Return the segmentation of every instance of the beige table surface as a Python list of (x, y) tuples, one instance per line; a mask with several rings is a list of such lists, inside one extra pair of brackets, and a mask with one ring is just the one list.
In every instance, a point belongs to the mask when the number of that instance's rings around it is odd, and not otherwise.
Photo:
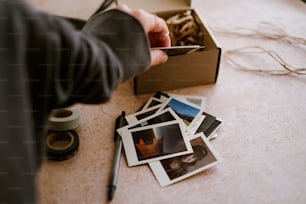
[[(181, 182), (164, 188), (160, 187), (147, 165), (129, 168), (122, 157), (118, 188), (113, 203), (236, 203), (257, 203), (286, 203), (299, 204), (306, 203), (306, 76), (291, 75), (287, 76), (274, 76), (247, 72), (236, 69), (224, 60), (223, 55), (217, 84), (168, 91), (168, 93), (202, 96), (206, 97), (206, 111), (219, 117), (223, 122), (218, 132), (219, 137), (211, 142), (222, 157), (222, 162), (213, 168)], [(121, 84), (115, 92), (111, 101), (102, 105), (75, 105), (81, 111), (81, 123), (78, 129), (80, 137), (80, 148), (78, 154), (69, 160), (61, 162), (47, 162), (42, 166), (38, 179), (41, 203), (91, 203), (89, 204), (106, 203), (107, 185), (114, 150), (113, 137), (114, 118), (124, 109), (128, 114), (136, 111), (151, 95), (133, 96), (132, 82)], [(236, 0), (195, 0), (193, 6), (199, 11), (209, 27), (231, 30), (236, 27), (244, 27), (257, 29), (262, 22), (270, 22), (286, 30), (287, 34), (306, 38), (306, 5), (298, 0), (254, 0), (250, 1)], [(224, 51), (248, 45), (257, 45), (277, 51), (289, 64), (306, 67), (306, 46), (289, 45), (285, 42), (224, 35), (215, 31), (214, 34)], [(95, 10), (100, 0), (30, 0), (37, 7), (61, 15), (74, 17), (86, 18)], [(245, 63), (256, 64), (260, 67), (277, 66), (266, 57), (252, 57)]]

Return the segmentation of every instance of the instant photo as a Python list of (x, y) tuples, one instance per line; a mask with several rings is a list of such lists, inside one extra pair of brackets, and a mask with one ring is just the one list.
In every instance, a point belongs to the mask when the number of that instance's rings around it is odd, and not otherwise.
[(190, 103), (194, 105), (200, 109), (204, 109), (205, 102), (205, 98), (204, 97), (196, 96), (190, 96), (180, 95), (170, 94), (171, 97), (178, 99), (182, 101), (185, 101)]
[(203, 171), (215, 165), (220, 161), (219, 157), (214, 149), (210, 144), (208, 140), (202, 132), (189, 140), (191, 144), (193, 149), (193, 153), (188, 154), (184, 155), (152, 162), (149, 163), (150, 167), (161, 186), (166, 186), (177, 182), (187, 178)]
[(162, 100), (159, 99), (154, 97), (151, 97), (147, 102), (142, 108), (142, 110), (146, 110), (147, 109), (155, 106), (158, 105), (162, 104)]
[(205, 133), (207, 130), (213, 123), (216, 119), (216, 117), (212, 115), (205, 112), (202, 112), (202, 115), (205, 115), (205, 119), (203, 120), (201, 124), (198, 128), (195, 133), (197, 134), (198, 133), (203, 132), (205, 135)]
[(169, 56), (185, 55), (190, 54), (199, 50), (204, 49), (204, 46), (196, 45), (187, 45), (185, 46), (181, 46), (163, 47), (155, 47), (151, 49), (156, 50), (161, 50), (163, 51)]
[(194, 129), (198, 127), (204, 118), (205, 116), (202, 115), (201, 112), (200, 108), (196, 107), (196, 106), (184, 101), (171, 97), (170, 97), (161, 110), (169, 107), (181, 118), (184, 123), (188, 128), (190, 132), (194, 132)]
[(202, 115), (206, 116), (199, 126), (196, 131), (195, 134), (202, 132), (208, 139), (212, 139), (214, 134), (220, 125), (221, 123), (221, 121), (219, 120), (214, 116), (205, 112), (202, 112)]
[(160, 110), (163, 105), (161, 104), (159, 105), (157, 105), (142, 111), (137, 112), (133, 114), (131, 114), (125, 117), (126, 121), (127, 119), (128, 124), (132, 124), (138, 122), (138, 121), (147, 117), (154, 114), (158, 111)]
[(124, 131), (130, 130), (136, 128), (152, 125), (157, 124), (163, 123), (171, 121), (180, 121), (180, 119), (176, 114), (171, 108), (168, 108), (160, 112), (154, 114), (134, 123), (127, 125), (121, 128), (117, 129), (117, 131), (119, 134), (123, 134)]
[(159, 99), (163, 101), (166, 101), (170, 96), (166, 93), (158, 91), (159, 92), (157, 92), (152, 96)]
[(146, 163), (153, 161), (159, 160), (181, 155), (187, 154), (192, 152), (192, 149), (188, 139), (182, 123), (178, 121), (172, 121), (168, 122), (152, 125), (138, 128), (130, 129), (125, 129), (120, 132), (123, 141), (125, 152), (127, 157), (128, 165), (133, 166)]
[(213, 139), (217, 137), (215, 133), (220, 126), (221, 125), (221, 121), (217, 119), (213, 122), (213, 123), (205, 132), (206, 135), (208, 135), (208, 139)]
[(141, 120), (139, 121), (135, 124), (130, 125), (125, 128), (131, 129), (139, 127), (143, 127), (145, 126), (157, 124), (171, 121), (175, 121), (175, 120), (179, 121), (180, 119), (172, 109), (168, 108), (164, 110)]
[(205, 108), (204, 107), (204, 98), (202, 97), (186, 97), (186, 100), (191, 103), (195, 104), (197, 106), (201, 109)]

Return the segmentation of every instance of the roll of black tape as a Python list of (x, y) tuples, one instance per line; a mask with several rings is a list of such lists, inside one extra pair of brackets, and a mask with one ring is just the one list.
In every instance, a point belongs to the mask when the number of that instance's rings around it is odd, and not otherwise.
[(47, 156), (49, 160), (60, 161), (66, 160), (70, 158), (76, 154), (78, 150), (79, 146), (79, 137), (76, 131), (72, 130), (66, 131), (52, 131), (52, 130), (48, 132), (46, 140)]

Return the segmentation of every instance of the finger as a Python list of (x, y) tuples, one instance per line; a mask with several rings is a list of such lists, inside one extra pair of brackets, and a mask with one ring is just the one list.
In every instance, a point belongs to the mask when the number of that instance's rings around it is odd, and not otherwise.
[(127, 6), (122, 4), (118, 4), (120, 5), (117, 5), (117, 9), (121, 10), (130, 14), (137, 18), (142, 24), (147, 32), (150, 33), (148, 32), (160, 33), (161, 35), (165, 35), (170, 32), (169, 31), (165, 21), (161, 18), (153, 14), (147, 12), (141, 9), (135, 10), (133, 10)]
[(151, 50), (151, 66), (153, 66), (164, 63), (168, 60), (168, 57), (166, 53), (160, 50)]
[(166, 33), (168, 31), (164, 31), (164, 29), (167, 29), (166, 23), (160, 18), (156, 16), (141, 9), (136, 9), (138, 10), (132, 10), (131, 13), (134, 17), (138, 19), (144, 27), (147, 33), (152, 32), (160, 33), (162, 32)]
[(145, 30), (148, 35), (151, 47), (162, 47), (171, 46), (171, 40), (169, 35), (169, 31), (165, 21), (161, 18), (157, 16), (147, 12), (141, 9), (135, 10), (133, 10), (127, 6), (122, 4), (121, 4), (116, 7), (120, 10), (134, 16), (141, 23)]
[(141, 13), (137, 13), (136, 11), (136, 15), (139, 16), (145, 16), (147, 20), (145, 23), (146, 23), (146, 30), (147, 30), (151, 46), (152, 47), (162, 47), (171, 46), (171, 40), (169, 34), (169, 30), (167, 25), (165, 21), (161, 18), (155, 15), (148, 13), (143, 13), (143, 11), (137, 11)]
[(169, 30), (167, 25), (165, 21), (161, 18), (153, 15), (154, 19), (154, 23), (153, 23), (151, 28), (149, 32), (149, 36), (150, 42), (152, 47), (161, 47), (170, 46), (171, 44), (171, 40), (169, 34)]
[(171, 41), (169, 33), (164, 34), (156, 33), (149, 33), (149, 38), (151, 46), (152, 47), (167, 47), (171, 46)]
[(159, 33), (161, 35), (165, 36), (169, 34), (169, 30), (167, 25), (164, 19), (161, 18), (155, 15), (153, 15), (154, 21), (154, 22), (150, 30), (150, 32), (155, 33)]

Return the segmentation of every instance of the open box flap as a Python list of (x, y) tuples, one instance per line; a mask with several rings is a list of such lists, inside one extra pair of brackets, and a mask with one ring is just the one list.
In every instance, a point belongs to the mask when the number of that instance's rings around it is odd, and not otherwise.
[(150, 12), (156, 12), (170, 10), (179, 9), (183, 9), (190, 8), (191, 4), (191, 0), (148, 0), (150, 1), (144, 0), (118, 0), (118, 3), (124, 4), (134, 9), (143, 9)]

